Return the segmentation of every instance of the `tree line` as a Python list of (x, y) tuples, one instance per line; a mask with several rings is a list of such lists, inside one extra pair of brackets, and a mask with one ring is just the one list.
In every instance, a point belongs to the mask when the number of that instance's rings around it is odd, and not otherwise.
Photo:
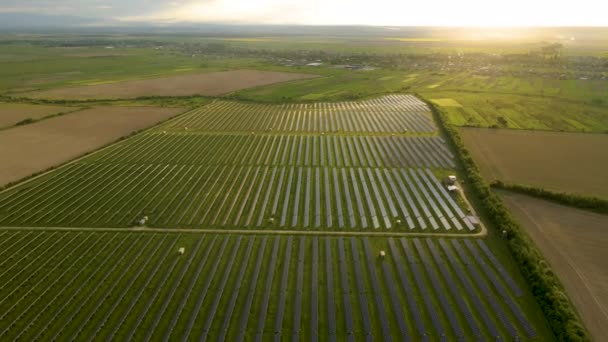
[(534, 187), (518, 184), (507, 183), (497, 180), (491, 183), (492, 188), (502, 189), (535, 197), (551, 201), (556, 203), (574, 207), (591, 211), (602, 214), (608, 214), (608, 201), (597, 197), (584, 196), (570, 193), (550, 191), (542, 188)]
[(438, 122), (440, 130), (444, 132), (448, 138), (448, 143), (452, 145), (457, 152), (457, 161), (465, 172), (465, 178), (470, 186), (474, 195), (481, 204), (483, 213), (485, 213), (491, 224), (490, 226), (501, 232), (506, 232), (505, 237), (509, 249), (528, 284), (530, 289), (546, 318), (554, 334), (559, 341), (591, 341), (590, 337), (580, 320), (562, 285), (534, 243), (511, 215), (498, 195), (494, 193), (484, 180), (472, 156), (466, 148), (458, 128), (449, 124), (447, 116), (428, 101), (426, 101)]

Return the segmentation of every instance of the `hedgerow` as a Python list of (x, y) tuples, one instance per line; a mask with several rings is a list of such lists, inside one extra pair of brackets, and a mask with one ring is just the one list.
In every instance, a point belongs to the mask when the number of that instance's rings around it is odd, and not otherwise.
[(570, 193), (556, 192), (550, 191), (542, 188), (527, 186), (519, 184), (507, 183), (498, 180), (491, 183), (490, 187), (494, 188), (506, 190), (544, 199), (557, 203), (570, 206), (595, 212), (602, 214), (608, 214), (608, 201), (600, 198), (594, 197), (583, 196)]
[(437, 121), (440, 129), (444, 132), (448, 139), (448, 143), (452, 145), (457, 152), (457, 157), (465, 173), (465, 177), (474, 195), (480, 202), (483, 210), (490, 222), (490, 226), (500, 232), (505, 231), (507, 244), (511, 253), (519, 267), (554, 334), (559, 341), (590, 341), (589, 335), (580, 320), (562, 285), (534, 243), (514, 219), (497, 194), (492, 191), (481, 175), (479, 170), (471, 155), (466, 148), (457, 127), (450, 125), (445, 114), (436, 108), (430, 101), (426, 101)]

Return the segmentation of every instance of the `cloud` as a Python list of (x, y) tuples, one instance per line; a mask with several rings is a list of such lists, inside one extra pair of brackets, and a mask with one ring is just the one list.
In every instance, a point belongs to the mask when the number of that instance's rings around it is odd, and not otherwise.
[[(28, 13), (46, 15), (67, 15), (108, 19), (120, 16), (145, 12), (148, 13), (156, 11), (161, 11), (169, 6), (166, 1), (160, 0), (0, 0), (0, 12), (7, 13)], [(183, 1), (174, 1), (179, 5)]]
[(608, 22), (605, 18), (607, 7), (602, 1), (592, 0), (578, 0), (575, 7), (564, 1), (546, 0), (513, 0), (506, 2), (502, 0), (431, 0), (423, 1), (393, 0), (130, 0), (0, 0), (0, 12), (16, 12), (55, 15), (66, 15), (115, 20), (132, 21), (183, 22), (282, 24), (353, 24), (376, 25), (442, 25), (487, 26), (504, 25), (522, 26), (531, 25), (586, 25), (607, 26)]

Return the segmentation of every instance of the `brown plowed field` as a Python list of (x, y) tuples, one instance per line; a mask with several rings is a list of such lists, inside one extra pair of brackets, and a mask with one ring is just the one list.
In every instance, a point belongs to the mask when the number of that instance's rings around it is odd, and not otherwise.
[(12, 126), (23, 120), (30, 118), (33, 119), (39, 119), (51, 115), (63, 112), (68, 112), (76, 110), (78, 108), (71, 107), (49, 106), (12, 103), (0, 103), (0, 128)]
[(67, 88), (62, 88), (26, 94), (25, 96), (48, 99), (100, 99), (135, 98), (145, 96), (180, 96), (201, 95), (216, 96), (247, 88), (295, 80), (318, 77), (316, 75), (280, 72), (245, 70), (237, 70), (233, 71), (215, 72), (149, 79)]
[(176, 108), (124, 107), (101, 107), (65, 115), (31, 124), (0, 131), (0, 185), (15, 181), (57, 165), (64, 163), (85, 153), (101, 147), (133, 132), (154, 125), (184, 110)]
[(570, 192), (608, 198), (608, 134), (561, 133), (556, 132), (467, 128), (461, 130), (465, 144), (472, 154), (486, 180), (491, 181), (495, 179), (511, 183), (516, 183), (544, 188), (560, 192)]
[(569, 296), (575, 305), (584, 323), (596, 341), (604, 341), (608, 332), (608, 215), (602, 215), (564, 206), (518, 194), (500, 191), (502, 198), (515, 216), (535, 242), (562, 282)]

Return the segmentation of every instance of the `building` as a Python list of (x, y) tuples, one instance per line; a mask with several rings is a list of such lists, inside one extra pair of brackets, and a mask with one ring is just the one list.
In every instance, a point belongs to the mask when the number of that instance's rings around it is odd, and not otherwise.
[(473, 215), (469, 215), (465, 217), (469, 222), (475, 226), (480, 226), (480, 221), (478, 217)]

